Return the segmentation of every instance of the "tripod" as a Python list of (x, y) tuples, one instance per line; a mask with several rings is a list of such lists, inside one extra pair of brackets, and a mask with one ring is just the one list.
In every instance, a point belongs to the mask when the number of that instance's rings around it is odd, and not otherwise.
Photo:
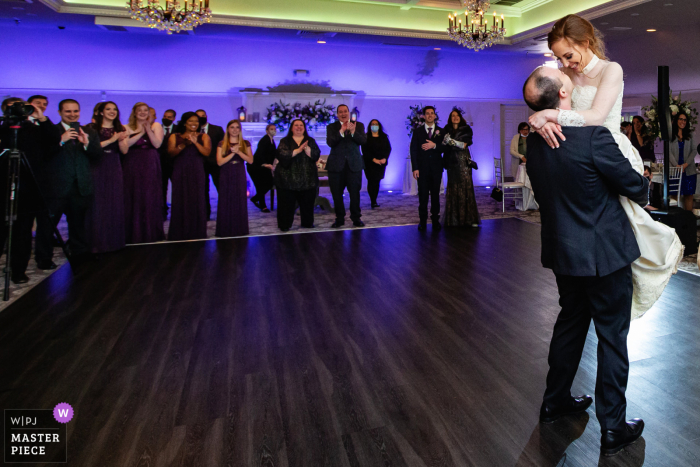
[[(41, 211), (49, 215), (48, 205), (45, 200), (30, 164), (25, 155), (18, 147), (18, 135), (20, 128), (20, 123), (13, 123), (10, 127), (11, 131), (11, 148), (3, 151), (0, 156), (9, 151), (8, 161), (7, 184), (7, 190), (5, 218), (8, 231), (7, 234), (7, 247), (3, 301), (8, 301), (10, 297), (10, 282), (12, 274), (11, 260), (12, 256), (13, 228), (15, 222), (17, 218), (19, 203), (19, 195), (21, 167), (23, 165), (37, 188), (42, 205)], [(70, 263), (71, 259), (70, 251), (68, 246), (63, 240), (61, 235), (56, 226), (51, 222), (54, 235)]]

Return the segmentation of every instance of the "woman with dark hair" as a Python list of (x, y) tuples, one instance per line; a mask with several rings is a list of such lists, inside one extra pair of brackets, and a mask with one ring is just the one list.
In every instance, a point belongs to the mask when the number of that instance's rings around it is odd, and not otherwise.
[(163, 129), (160, 124), (151, 120), (149, 107), (146, 103), (140, 102), (134, 105), (127, 126), (129, 151), (124, 157), (122, 161), (124, 176), (125, 221), (126, 243), (148, 243), (164, 240), (163, 219), (162, 175), (161, 170), (159, 149), (163, 141)]
[[(696, 146), (691, 133), (687, 114), (683, 112), (679, 112), (675, 117), (673, 124), (672, 141), (670, 145), (669, 162), (671, 166), (683, 168), (683, 172), (679, 194), (683, 198), (683, 208), (689, 211), (693, 210), (694, 195), (697, 188), (697, 169), (695, 164)], [(681, 206), (680, 198), (677, 205)]]
[(228, 122), (224, 139), (220, 142), (217, 150), (216, 161), (220, 168), (219, 191), (219, 197), (217, 213), (216, 237), (231, 237), (249, 235), (247, 200), (247, 181), (245, 173), (244, 162), (251, 164), (254, 160), (251, 145), (247, 140), (243, 139), (240, 120), (235, 119)]
[(306, 228), (314, 228), (314, 206), (319, 184), (318, 179), (318, 170), (316, 164), (320, 156), (320, 150), (315, 140), (307, 134), (305, 123), (300, 119), (296, 119), (291, 123), (287, 136), (280, 141), (277, 151), (277, 157), (279, 163), (275, 170), (275, 184), (278, 189), (278, 209), (277, 216), (279, 229), (286, 233), (292, 226), (297, 203), (298, 202), (301, 216), (301, 227)]
[(392, 149), (388, 137), (384, 131), (382, 125), (376, 118), (370, 121), (367, 134), (367, 141), (361, 145), (365, 168), (365, 174), (367, 181), (367, 190), (370, 197), (372, 209), (380, 207), (377, 201), (381, 180), (385, 177), (386, 165)]
[(193, 112), (185, 112), (178, 125), (177, 132), (170, 136), (168, 142), (168, 152), (173, 159), (171, 217), (168, 235), (168, 240), (181, 240), (202, 239), (207, 237), (207, 191), (206, 186), (207, 180), (204, 167), (204, 158), (211, 153), (211, 140), (207, 134), (200, 133), (199, 117)]
[(518, 126), (518, 134), (515, 135), (511, 141), (510, 149), (510, 153), (512, 157), (511, 162), (511, 174), (513, 178), (516, 178), (519, 165), (526, 162), (527, 138), (531, 129), (527, 122), (521, 122)]
[(94, 185), (92, 204), (87, 213), (87, 224), (92, 253), (101, 253), (119, 250), (125, 246), (124, 185), (121, 155), (127, 153), (129, 148), (127, 139), (128, 135), (126, 129), (120, 121), (120, 112), (115, 102), (109, 101), (99, 104), (93, 123), (87, 125), (99, 135), (103, 154), (99, 159), (91, 160), (90, 166)]
[(467, 226), (478, 227), (480, 220), (476, 202), (472, 176), (471, 158), (469, 148), (473, 143), (473, 131), (464, 119), (459, 110), (453, 109), (449, 117), (449, 123), (445, 126), (446, 135), (443, 142), (445, 146), (444, 162), (448, 177), (445, 202), (444, 221), (445, 226)]
[(643, 161), (655, 161), (655, 158), (652, 138), (650, 136), (644, 121), (644, 118), (640, 116), (634, 116), (632, 122), (632, 130), (629, 138), (633, 147), (637, 149)]
[(274, 138), (276, 134), (276, 126), (273, 124), (268, 124), (266, 128), (266, 135), (261, 138), (256, 149), (252, 163), (247, 164), (247, 170), (249, 175), (255, 186), (256, 191), (256, 195), (250, 198), (251, 202), (263, 212), (268, 213), (271, 211), (266, 207), (265, 196), (273, 187), (274, 183), (272, 170), (274, 161), (277, 154)]

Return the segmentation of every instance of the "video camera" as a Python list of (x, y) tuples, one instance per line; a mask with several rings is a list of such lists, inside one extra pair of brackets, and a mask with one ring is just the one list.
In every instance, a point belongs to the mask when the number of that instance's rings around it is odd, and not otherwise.
[(28, 118), (36, 110), (35, 107), (22, 101), (17, 101), (7, 105), (4, 112), (4, 116), (0, 117), (0, 122), (9, 124), (10, 125), (17, 125)]

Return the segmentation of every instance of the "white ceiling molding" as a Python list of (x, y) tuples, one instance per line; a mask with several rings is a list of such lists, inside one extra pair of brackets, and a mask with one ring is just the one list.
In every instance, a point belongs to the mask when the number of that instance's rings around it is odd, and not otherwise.
[(553, 0), (524, 0), (518, 4), (515, 8), (519, 9), (521, 13), (524, 13), (534, 9), (551, 2)]
[[(455, 0), (333, 0), (336, 1), (353, 3), (374, 4), (383, 4), (386, 6), (396, 6), (403, 10), (414, 9), (423, 9), (440, 10), (448, 12), (463, 12), (464, 8), (459, 1)], [(525, 10), (518, 6), (501, 6), (497, 3), (492, 3), (491, 8), (489, 12), (495, 11), (508, 17), (520, 17)], [(535, 8), (541, 4), (547, 3), (553, 0), (527, 0), (526, 3), (534, 3), (537, 4), (531, 8)]]
[[(602, 5), (578, 13), (578, 15), (590, 20), (605, 16), (610, 14), (652, 1), (653, 0), (614, 0)], [(512, 44), (517, 44), (524, 41), (530, 40), (539, 36), (544, 35), (550, 32), (554, 22), (551, 22), (530, 30), (510, 37)]]

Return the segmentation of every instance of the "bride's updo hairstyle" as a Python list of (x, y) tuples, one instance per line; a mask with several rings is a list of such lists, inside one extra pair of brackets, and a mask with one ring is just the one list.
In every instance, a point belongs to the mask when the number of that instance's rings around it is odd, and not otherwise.
[(584, 47), (587, 40), (589, 49), (600, 59), (607, 60), (605, 53), (605, 45), (603, 41), (603, 35), (587, 20), (577, 15), (572, 14), (564, 17), (557, 21), (548, 35), (548, 45), (551, 51), (552, 45), (564, 39), (570, 44)]

